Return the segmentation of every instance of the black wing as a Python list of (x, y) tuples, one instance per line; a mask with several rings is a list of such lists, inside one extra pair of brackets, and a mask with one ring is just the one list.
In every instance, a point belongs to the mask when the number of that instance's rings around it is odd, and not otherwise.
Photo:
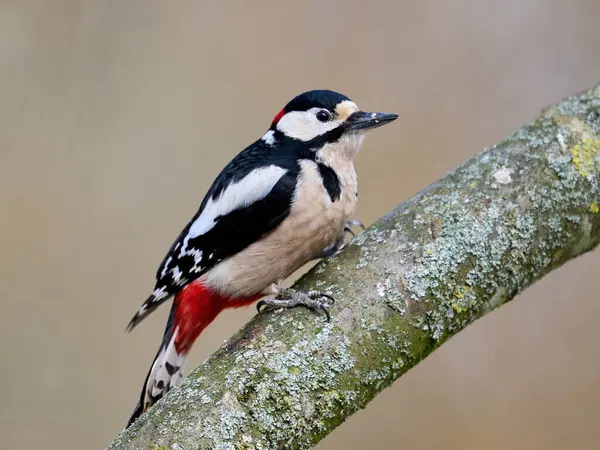
[[(287, 152), (272, 153), (274, 149), (259, 141), (239, 154), (226, 166), (210, 188), (198, 211), (173, 244), (158, 270), (155, 290), (132, 319), (128, 327), (129, 331), (168, 298), (212, 268), (222, 260), (239, 252), (276, 228), (290, 212), (291, 204), (300, 168), (296, 158)], [(206, 232), (196, 237), (190, 237), (190, 230), (193, 224), (202, 214), (209, 200), (218, 202), (231, 184), (255, 175), (255, 170), (274, 165), (286, 170), (265, 196), (248, 205), (242, 206), (214, 219), (214, 225)]]
[[(245, 207), (240, 208), (215, 219), (215, 225), (207, 232), (197, 237), (187, 240), (185, 253), (181, 255), (177, 244), (167, 268), (167, 274), (179, 273), (176, 268), (187, 276), (187, 283), (209, 270), (222, 260), (237, 253), (277, 227), (289, 213), (298, 174), (286, 172), (279, 180), (265, 197)], [(188, 234), (181, 237), (182, 247)], [(170, 284), (177, 285), (177, 280), (172, 279)], [(163, 277), (158, 282), (168, 281)], [(199, 252), (203, 254), (198, 258)]]

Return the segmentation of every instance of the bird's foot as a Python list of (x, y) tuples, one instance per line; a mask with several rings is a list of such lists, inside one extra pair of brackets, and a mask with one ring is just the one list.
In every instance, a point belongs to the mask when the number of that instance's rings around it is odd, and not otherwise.
[(257, 307), (258, 312), (262, 313), (279, 309), (284, 309), (293, 308), (297, 306), (303, 306), (314, 311), (320, 311), (324, 313), (326, 317), (326, 321), (330, 322), (330, 315), (328, 309), (335, 301), (333, 297), (325, 293), (318, 291), (310, 291), (306, 293), (290, 289), (281, 289), (276, 298), (262, 300), (258, 302)]
[(352, 229), (352, 227), (358, 226), (362, 228), (363, 232), (366, 229), (362, 221), (358, 220), (351, 220), (346, 223), (346, 224), (344, 228), (344, 232), (348, 232), (349, 233), (354, 237), (356, 236)]
[(344, 245), (344, 233), (335, 242), (321, 251), (316, 255), (315, 255), (313, 259), (319, 259), (331, 257), (343, 249)]
[(351, 228), (355, 226), (359, 226), (365, 231), (365, 225), (359, 220), (349, 220), (344, 227), (343, 232), (334, 243), (324, 249), (316, 255), (313, 259), (318, 259), (331, 257), (341, 251), (345, 246), (345, 233), (350, 233), (354, 238), (356, 235)]

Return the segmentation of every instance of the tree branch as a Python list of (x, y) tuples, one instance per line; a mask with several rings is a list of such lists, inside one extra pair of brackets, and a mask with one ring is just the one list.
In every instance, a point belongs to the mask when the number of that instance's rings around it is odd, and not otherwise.
[(322, 317), (300, 308), (257, 316), (182, 383), (112, 443), (108, 449), (309, 449), (357, 410), (364, 407), (382, 390), (468, 324), (506, 302), (536, 280), (575, 257), (594, 248), (600, 240), (600, 85), (545, 110), (541, 116), (492, 148), (488, 148), (388, 214), (352, 241), (341, 254), (320, 263), (297, 283), (297, 288), (326, 290), (337, 299), (329, 324)]

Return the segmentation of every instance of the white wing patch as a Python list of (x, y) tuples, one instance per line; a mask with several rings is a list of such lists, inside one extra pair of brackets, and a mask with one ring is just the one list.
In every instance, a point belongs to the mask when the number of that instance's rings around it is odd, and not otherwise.
[(288, 170), (275, 165), (271, 165), (254, 170), (241, 180), (230, 184), (216, 199), (211, 197), (208, 201), (202, 213), (194, 222), (191, 227), (182, 247), (182, 253), (186, 249), (189, 239), (197, 237), (204, 234), (214, 227), (216, 218), (227, 214), (233, 211), (250, 205), (266, 197), (276, 184)]
[[(187, 234), (181, 243), (177, 243), (173, 250), (177, 254), (168, 257), (160, 274), (161, 280), (170, 275), (173, 285), (182, 286), (188, 282), (191, 274), (201, 272), (213, 259), (214, 251), (209, 255), (205, 255), (202, 249), (189, 244), (191, 240), (206, 233), (214, 227), (220, 216), (224, 216), (236, 210), (249, 206), (258, 201), (264, 199), (288, 170), (275, 165), (269, 165), (253, 170), (240, 180), (229, 184), (216, 198), (211, 196), (208, 200), (202, 212), (192, 223)], [(176, 263), (173, 268), (172, 264), (174, 259), (180, 259), (186, 257), (193, 257), (193, 265), (184, 273)], [(166, 286), (162, 286), (153, 293), (156, 298), (152, 303), (163, 300), (168, 294)]]

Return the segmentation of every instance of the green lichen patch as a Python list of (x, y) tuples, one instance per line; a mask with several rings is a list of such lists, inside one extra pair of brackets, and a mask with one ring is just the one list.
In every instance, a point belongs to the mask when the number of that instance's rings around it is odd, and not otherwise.
[(599, 156), (600, 146), (600, 139), (584, 139), (581, 143), (574, 146), (571, 151), (573, 164), (576, 166), (578, 173), (582, 176), (587, 177), (599, 171), (600, 171), (600, 160)]

